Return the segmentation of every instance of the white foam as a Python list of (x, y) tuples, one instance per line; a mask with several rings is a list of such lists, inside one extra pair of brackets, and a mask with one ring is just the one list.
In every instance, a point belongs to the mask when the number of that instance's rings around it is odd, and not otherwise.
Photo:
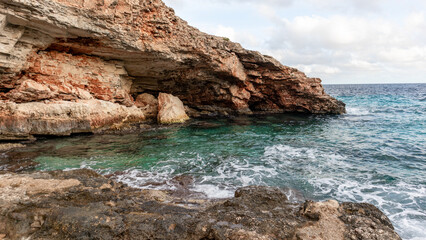
[(315, 149), (300, 147), (295, 147), (281, 144), (272, 146), (265, 148), (265, 157), (279, 168), (279, 172), (289, 169), (292, 171), (299, 171), (303, 174), (305, 179), (314, 187), (314, 195), (320, 199), (326, 196), (331, 197), (339, 201), (366, 202), (373, 204), (385, 213), (393, 223), (398, 233), (405, 239), (415, 240), (426, 239), (426, 234), (424, 224), (426, 217), (426, 213), (419, 211), (422, 207), (418, 205), (418, 199), (425, 198), (426, 194), (426, 187), (407, 183), (402, 180), (395, 184), (377, 184), (373, 174), (367, 165), (363, 165), (355, 162), (347, 161), (346, 157), (332, 152), (326, 152)]
[[(178, 157), (159, 162), (148, 170), (131, 169), (126, 171), (121, 175), (117, 176), (117, 180), (137, 188), (166, 190), (167, 189), (175, 190), (175, 185), (170, 181), (174, 176), (179, 175), (183, 169), (185, 173), (194, 176), (195, 182), (190, 190), (203, 193), (209, 198), (231, 198), (238, 187), (253, 185), (271, 185), (271, 182), (285, 187), (287, 183), (279, 181), (295, 181), (291, 179), (285, 179), (282, 174), (289, 173), (287, 177), (295, 177), (301, 182), (312, 187), (313, 197), (320, 199), (327, 198), (333, 198), (339, 201), (366, 202), (374, 204), (390, 218), (398, 232), (405, 239), (415, 240), (426, 239), (422, 220), (426, 219), (426, 213), (419, 212), (418, 199), (426, 197), (426, 186), (415, 186), (401, 181), (389, 185), (383, 184), (377, 184), (377, 180), (368, 165), (363, 165), (358, 162), (353, 162), (332, 150), (320, 150), (307, 147), (297, 147), (284, 144), (279, 144), (265, 147), (263, 156), (259, 157), (258, 162), (251, 162), (243, 158), (230, 156), (226, 157), (211, 155), (206, 159), (196, 154), (194, 158), (183, 158), (184, 154)], [(92, 163), (88, 162), (82, 165), (90, 167)], [(216, 161), (210, 161), (212, 157)], [(180, 170), (176, 171), (176, 165)], [(205, 169), (209, 169), (207, 173)]]
[(346, 110), (348, 115), (363, 116), (368, 115), (370, 114), (369, 110), (361, 108), (355, 107), (347, 107)]
[(117, 181), (122, 182), (132, 187), (143, 189), (171, 190), (175, 190), (175, 186), (172, 184), (170, 184), (172, 174), (171, 176), (170, 170), (169, 172), (158, 172), (142, 171), (135, 169), (130, 169), (119, 175), (116, 178)]
[(220, 188), (219, 186), (210, 184), (199, 184), (194, 186), (191, 190), (195, 191), (196, 192), (201, 192), (203, 193), (209, 198), (219, 199), (224, 198), (229, 198), (233, 196), (235, 190), (231, 188), (226, 189), (224, 188)]
[(425, 225), (425, 220), (414, 220), (410, 218), (406, 217), (399, 219), (395, 219), (391, 218), (391, 221), (397, 222), (396, 230), (402, 235), (403, 235), (403, 239), (418, 240), (425, 240), (426, 238)]
[[(365, 202), (373, 204), (385, 213), (393, 223), (398, 233), (405, 239), (415, 240), (422, 239), (426, 239), (426, 232), (424, 232), (424, 221), (426, 218), (426, 213), (420, 212), (416, 203), (415, 198), (425, 197), (426, 188), (402, 183), (392, 186), (378, 186), (367, 179), (365, 182), (361, 182), (344, 178), (320, 178), (313, 178), (308, 181), (315, 186), (315, 191), (320, 195), (332, 195), (332, 197), (340, 201)], [(398, 202), (397, 197), (403, 198), (405, 195), (404, 203)], [(330, 189), (335, 189), (331, 194)]]

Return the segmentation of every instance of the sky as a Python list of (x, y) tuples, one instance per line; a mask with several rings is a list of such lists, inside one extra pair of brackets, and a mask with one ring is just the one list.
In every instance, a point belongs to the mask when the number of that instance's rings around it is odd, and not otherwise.
[(274, 57), (285, 65), (298, 68), (310, 77), (320, 77), (325, 84), (373, 83), (426, 83), (426, 0), (262, 0), (162, 0), (169, 6), (175, 9), (176, 14), (193, 26), (210, 34), (226, 37), (248, 49), (255, 50)]

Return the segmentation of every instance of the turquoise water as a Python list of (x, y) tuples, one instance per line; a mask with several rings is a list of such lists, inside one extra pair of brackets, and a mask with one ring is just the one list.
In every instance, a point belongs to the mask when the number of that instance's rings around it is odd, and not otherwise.
[(184, 174), (192, 175), (195, 180), (193, 190), (202, 192), (211, 197), (229, 197), (237, 187), (249, 185), (264, 185), (296, 188), (307, 198), (322, 200), (331, 198), (342, 201), (368, 202), (377, 206), (389, 216), (398, 231), (404, 239), (426, 239), (426, 84), (410, 84), (406, 85), (325, 85), (327, 92), (346, 103), (348, 113), (341, 116), (322, 116), (282, 115), (255, 117), (244, 117), (216, 120), (195, 120), (183, 126), (175, 126), (142, 133), (117, 136), (82, 136), (69, 138), (41, 140), (28, 149), (40, 152), (38, 159), (40, 170), (67, 169), (87, 167), (103, 173), (121, 172), (117, 176), (118, 180), (139, 188), (172, 189), (174, 184), (169, 184), (173, 176)]

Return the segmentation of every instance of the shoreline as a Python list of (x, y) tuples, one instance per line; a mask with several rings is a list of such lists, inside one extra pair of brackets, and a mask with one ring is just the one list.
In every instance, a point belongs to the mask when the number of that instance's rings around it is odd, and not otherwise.
[(155, 238), (172, 239), (309, 239), (321, 237), (327, 239), (400, 239), (387, 217), (371, 204), (339, 203), (335, 201), (294, 203), (289, 201), (281, 189), (269, 187), (246, 187), (238, 189), (233, 198), (219, 200), (190, 198), (181, 194), (177, 196), (170, 191), (146, 190), (135, 189), (108, 179), (90, 170), (81, 169), (65, 172), (61, 171), (14, 174), (13, 173), (1, 174), (0, 193), (3, 197), (0, 201), (1, 210), (0, 221), (0, 235), (5, 239), (12, 239), (26, 237), (49, 239), (69, 238), (88, 239), (150, 239)]

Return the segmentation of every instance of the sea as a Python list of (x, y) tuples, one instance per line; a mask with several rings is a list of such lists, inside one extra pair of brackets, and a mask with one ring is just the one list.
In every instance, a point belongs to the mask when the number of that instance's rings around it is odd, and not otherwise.
[(35, 160), (40, 163), (37, 170), (47, 170), (89, 168), (104, 174), (114, 174), (117, 180), (138, 188), (163, 189), (174, 189), (173, 176), (190, 175), (194, 180), (191, 190), (202, 193), (209, 198), (231, 198), (237, 188), (250, 185), (263, 185), (291, 189), (307, 199), (320, 200), (335, 199), (339, 201), (364, 202), (374, 204), (388, 216), (403, 239), (412, 240), (426, 240), (426, 84), (370, 84), (366, 85), (325, 85), (326, 92), (347, 104), (347, 113), (342, 115), (320, 115), (284, 114), (264, 116), (252, 116), (199, 120), (191, 120), (188, 124), (155, 128), (151, 130), (132, 134), (79, 136), (41, 140), (21, 151), (36, 151), (39, 155)]

